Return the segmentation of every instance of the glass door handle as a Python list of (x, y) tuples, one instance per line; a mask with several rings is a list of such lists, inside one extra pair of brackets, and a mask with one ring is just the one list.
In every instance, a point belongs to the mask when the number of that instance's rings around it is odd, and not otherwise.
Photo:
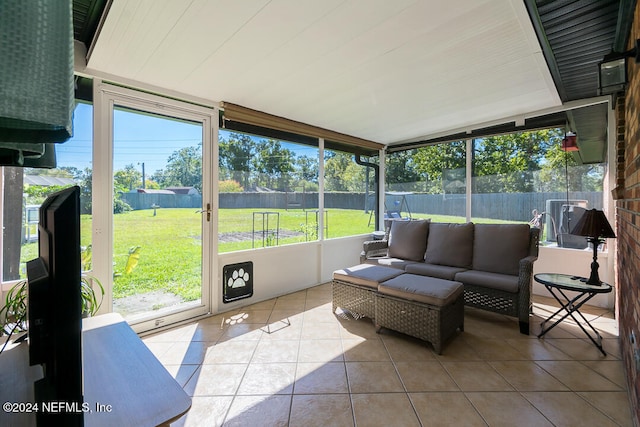
[(204, 209), (196, 211), (196, 213), (206, 213), (206, 218), (207, 222), (210, 222), (211, 216), (211, 204), (207, 202), (206, 209)]

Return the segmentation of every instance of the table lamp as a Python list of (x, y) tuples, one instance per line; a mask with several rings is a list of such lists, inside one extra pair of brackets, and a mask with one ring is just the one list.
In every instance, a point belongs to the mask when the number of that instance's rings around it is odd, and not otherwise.
[(591, 264), (591, 272), (590, 276), (586, 281), (587, 284), (594, 285), (601, 285), (598, 272), (599, 265), (597, 261), (597, 249), (600, 243), (604, 243), (604, 238), (614, 238), (616, 237), (603, 211), (601, 210), (592, 209), (586, 210), (582, 217), (578, 220), (573, 229), (571, 234), (583, 236), (587, 236), (587, 241), (593, 245), (593, 260)]

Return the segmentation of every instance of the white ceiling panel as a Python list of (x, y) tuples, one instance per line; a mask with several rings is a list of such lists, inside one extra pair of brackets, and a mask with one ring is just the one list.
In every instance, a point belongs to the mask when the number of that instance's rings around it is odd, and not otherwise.
[(523, 3), (518, 0), (245, 0), (234, 2), (215, 0), (114, 0), (86, 68), (98, 75), (118, 76), (125, 83), (138, 83), (213, 101), (226, 101), (359, 137), (387, 144), (419, 139), (451, 129), (458, 129), (558, 105), (560, 101), (546, 65)]

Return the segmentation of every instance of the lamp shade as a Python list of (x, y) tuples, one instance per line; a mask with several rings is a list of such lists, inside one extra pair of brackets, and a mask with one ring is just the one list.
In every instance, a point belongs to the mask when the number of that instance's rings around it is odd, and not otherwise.
[(614, 238), (616, 237), (612, 228), (602, 210), (591, 209), (586, 211), (576, 224), (571, 232), (571, 234), (596, 238)]

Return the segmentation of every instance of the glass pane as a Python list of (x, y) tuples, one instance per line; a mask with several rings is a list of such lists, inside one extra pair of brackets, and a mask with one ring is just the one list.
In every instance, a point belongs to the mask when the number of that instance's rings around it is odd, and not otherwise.
[(386, 176), (385, 219), (406, 218), (429, 218), (435, 222), (466, 222), (466, 144), (464, 140), (451, 143), (434, 145), (412, 150), (388, 154), (386, 158)]
[(113, 173), (114, 184), (113, 249), (113, 310), (132, 320), (175, 311), (200, 305), (202, 292), (202, 160), (202, 124), (118, 107), (114, 110)]
[(218, 249), (219, 253), (309, 241), (318, 239), (318, 148), (261, 136), (220, 130), (219, 135), (219, 200)]
[(74, 136), (64, 143), (55, 145), (57, 163), (57, 167), (52, 169), (5, 167), (3, 175), (4, 182), (3, 205), (3, 264), (2, 281), (4, 282), (26, 278), (26, 262), (38, 257), (38, 210), (41, 204), (49, 194), (73, 185), (78, 185), (81, 189), (81, 242), (83, 254), (83, 271), (91, 270), (91, 198), (92, 172), (93, 108), (91, 104), (77, 103), (74, 113)]
[[(356, 164), (354, 155), (350, 153), (326, 149), (325, 154), (325, 192), (324, 196), (325, 214), (325, 235), (328, 239), (369, 233), (375, 230), (375, 176), (372, 168)], [(378, 157), (362, 159), (369, 163), (378, 163)]]
[(585, 249), (587, 244), (584, 238), (570, 235), (571, 230), (585, 209), (603, 209), (603, 184), (605, 164), (578, 165), (579, 154), (562, 151), (561, 145), (564, 129), (547, 129), (538, 131), (495, 136), (474, 141), (474, 169), (472, 212), (474, 222), (528, 222), (542, 229), (542, 244)]

